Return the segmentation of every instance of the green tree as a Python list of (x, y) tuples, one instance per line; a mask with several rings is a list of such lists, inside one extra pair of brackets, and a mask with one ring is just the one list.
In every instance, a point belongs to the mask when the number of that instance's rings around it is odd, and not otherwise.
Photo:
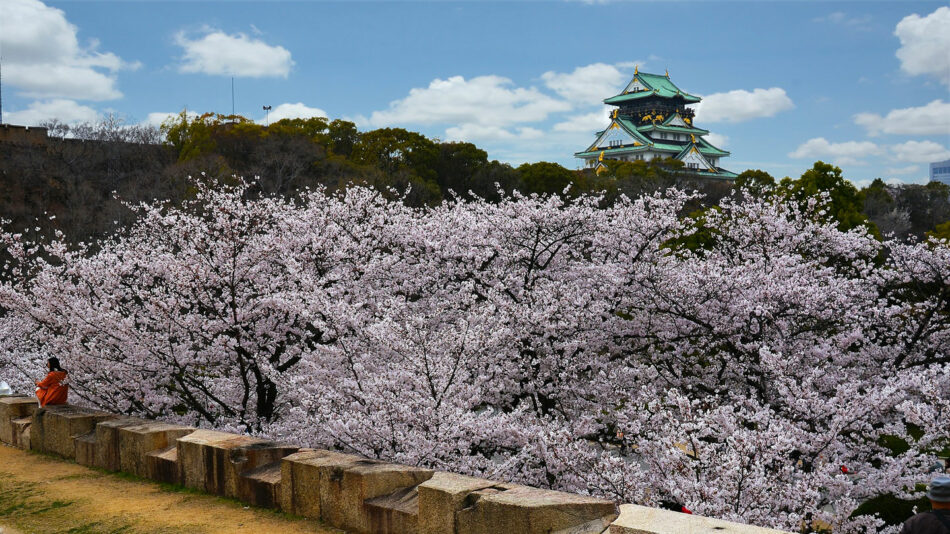
[(488, 164), (487, 152), (478, 148), (473, 143), (457, 142), (450, 142), (438, 144), (438, 153), (435, 163), (436, 181), (444, 193), (450, 189), (461, 195), (467, 194), (469, 190), (473, 190), (473, 179), (480, 170)]
[(567, 169), (556, 163), (547, 162), (525, 163), (517, 168), (521, 185), (520, 190), (525, 193), (554, 194), (562, 194), (566, 187), (574, 182), (576, 178), (576, 173)]
[(387, 173), (393, 174), (400, 170), (408, 169), (424, 179), (435, 179), (433, 165), (437, 157), (438, 150), (435, 143), (418, 133), (399, 128), (383, 128), (364, 133), (353, 147), (352, 159), (360, 164), (373, 165)]
[(768, 172), (757, 169), (749, 169), (739, 174), (734, 183), (736, 188), (743, 188), (757, 195), (763, 194), (767, 191), (772, 190), (776, 185), (776, 181)]
[(360, 140), (360, 135), (354, 123), (348, 121), (336, 119), (328, 124), (329, 148), (333, 154), (349, 158), (352, 154), (354, 147)]
[(846, 231), (861, 226), (867, 227), (872, 233), (879, 235), (878, 228), (863, 215), (863, 199), (853, 184), (845, 179), (839, 167), (819, 161), (817, 161), (812, 168), (804, 172), (798, 180), (790, 181), (783, 180), (783, 186), (787, 188), (787, 194), (803, 203), (811, 197), (824, 193), (828, 194), (829, 202), (827, 208), (828, 216), (837, 221), (839, 230)]
[(944, 239), (950, 241), (950, 221), (936, 225), (935, 229), (926, 233), (927, 237), (935, 239)]

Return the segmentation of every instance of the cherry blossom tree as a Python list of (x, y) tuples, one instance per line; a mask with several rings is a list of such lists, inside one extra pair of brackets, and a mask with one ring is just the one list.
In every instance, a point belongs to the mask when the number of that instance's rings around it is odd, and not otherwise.
[(179, 208), (159, 203), (137, 206), (138, 222), (107, 241), (71, 249), (60, 239), (33, 243), (10, 231), (1, 235), (8, 258), (0, 291), (0, 372), (25, 376), (47, 354), (58, 355), (69, 368), (74, 391), (87, 403), (116, 411), (269, 435), (401, 462), (648, 504), (674, 499), (699, 514), (788, 529), (830, 524), (836, 532), (888, 531), (875, 516), (850, 517), (860, 503), (886, 492), (910, 498), (938, 451), (950, 441), (950, 246), (943, 240), (916, 243), (880, 242), (861, 228), (842, 232), (826, 217), (827, 200), (738, 195), (694, 218), (681, 216), (693, 195), (674, 190), (633, 200), (512, 195), (497, 202), (459, 200), (417, 210), (359, 186), (334, 195), (316, 189), (297, 201), (250, 197), (247, 184), (215, 188), (196, 181), (196, 197)]

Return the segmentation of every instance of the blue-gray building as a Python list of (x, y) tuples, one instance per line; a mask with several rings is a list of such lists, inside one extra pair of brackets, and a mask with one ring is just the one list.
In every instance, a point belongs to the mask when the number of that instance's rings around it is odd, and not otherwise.
[(938, 181), (950, 185), (950, 159), (940, 162), (935, 162), (930, 164), (930, 181)]

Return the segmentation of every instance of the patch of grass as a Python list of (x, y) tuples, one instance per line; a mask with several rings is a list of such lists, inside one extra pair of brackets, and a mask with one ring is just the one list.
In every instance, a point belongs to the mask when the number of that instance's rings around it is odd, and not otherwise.
[(113, 528), (100, 522), (93, 522), (72, 528), (67, 531), (67, 534), (118, 534), (127, 532), (131, 532), (131, 525), (125, 525)]
[(66, 475), (53, 478), (53, 480), (76, 480), (93, 479), (100, 478), (102, 475), (95, 473), (76, 473), (78, 474)]
[(31, 514), (40, 514), (58, 509), (67, 507), (73, 504), (76, 501), (68, 501), (52, 500), (54, 501), (49, 501), (37, 507), (30, 511)]
[(94, 533), (96, 534), (130, 532), (133, 526), (119, 519), (107, 523), (99, 522), (87, 523), (70, 528), (77, 523), (76, 513), (65, 511), (77, 501), (46, 498), (40, 484), (15, 480), (11, 475), (0, 473), (0, 516), (4, 523), (24, 532)]

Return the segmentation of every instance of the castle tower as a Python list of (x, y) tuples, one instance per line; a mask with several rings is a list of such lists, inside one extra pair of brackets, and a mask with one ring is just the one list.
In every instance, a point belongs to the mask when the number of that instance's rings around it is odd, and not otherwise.
[(603, 103), (618, 107), (610, 113), (610, 123), (606, 129), (597, 133), (597, 140), (584, 151), (575, 153), (576, 157), (584, 159), (589, 168), (599, 168), (605, 159), (628, 161), (662, 158), (674, 158), (684, 162), (686, 169), (698, 175), (723, 179), (735, 179), (737, 175), (719, 167), (719, 160), (731, 154), (714, 146), (703, 138), (709, 131), (693, 126), (694, 110), (686, 106), (700, 102), (701, 98), (682, 91), (670, 80), (668, 72), (664, 75), (640, 73), (637, 67), (633, 78), (620, 94), (606, 99)]

